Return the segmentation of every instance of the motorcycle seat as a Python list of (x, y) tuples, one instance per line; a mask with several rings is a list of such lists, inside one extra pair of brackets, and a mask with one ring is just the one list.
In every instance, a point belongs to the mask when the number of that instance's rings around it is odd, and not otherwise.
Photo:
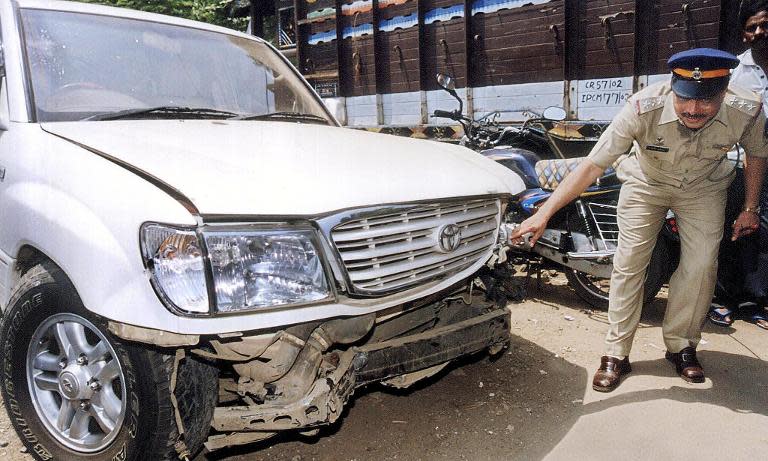
[[(551, 159), (538, 161), (535, 165), (535, 169), (541, 189), (553, 190), (571, 173), (577, 168), (586, 157), (575, 157), (577, 158), (559, 159)], [(597, 182), (602, 183), (607, 182), (606, 179), (615, 177), (615, 163), (614, 167), (608, 168)]]

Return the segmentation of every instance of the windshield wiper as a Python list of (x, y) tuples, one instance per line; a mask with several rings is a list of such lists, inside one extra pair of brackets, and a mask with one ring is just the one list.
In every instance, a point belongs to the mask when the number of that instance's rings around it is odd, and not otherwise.
[(244, 115), (233, 117), (232, 120), (264, 120), (277, 119), (313, 122), (320, 122), (326, 124), (330, 123), (328, 119), (324, 117), (308, 113), (288, 112), (271, 112), (273, 113), (258, 114)]
[(132, 109), (95, 115), (84, 119), (90, 121), (117, 120), (121, 119), (142, 118), (155, 118), (152, 116), (157, 116), (157, 118), (166, 118), (170, 115), (172, 116), (179, 115), (186, 116), (190, 118), (229, 118), (238, 116), (237, 113), (207, 108), (195, 108), (176, 106), (158, 106), (149, 108)]

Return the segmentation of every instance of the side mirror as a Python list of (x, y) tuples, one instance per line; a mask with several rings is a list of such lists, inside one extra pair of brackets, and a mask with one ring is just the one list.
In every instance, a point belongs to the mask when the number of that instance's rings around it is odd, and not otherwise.
[(4, 49), (2, 43), (0, 43), (0, 78), (5, 76), (5, 68)]
[(0, 132), (7, 131), (9, 126), (9, 116), (7, 100), (7, 88), (6, 79), (4, 73), (0, 80)]
[(444, 89), (450, 91), (455, 91), (455, 83), (454, 79), (450, 76), (442, 73), (437, 73), (436, 77), (438, 84)]
[(551, 106), (546, 108), (543, 112), (543, 118), (549, 120), (560, 121), (565, 120), (567, 115), (566, 111), (562, 108), (557, 106)]

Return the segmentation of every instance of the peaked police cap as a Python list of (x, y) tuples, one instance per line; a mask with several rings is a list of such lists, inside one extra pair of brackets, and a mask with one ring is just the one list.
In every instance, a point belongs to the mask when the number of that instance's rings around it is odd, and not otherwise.
[(677, 53), (670, 57), (667, 63), (672, 75), (672, 89), (674, 93), (683, 98), (696, 99), (707, 99), (713, 97), (727, 87), (730, 76), (730, 70), (736, 67), (739, 62), (737, 57), (725, 51), (709, 48), (696, 48)]

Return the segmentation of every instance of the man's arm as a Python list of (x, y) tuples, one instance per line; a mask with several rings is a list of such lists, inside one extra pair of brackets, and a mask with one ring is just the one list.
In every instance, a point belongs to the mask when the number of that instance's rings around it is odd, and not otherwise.
[(594, 164), (588, 157), (570, 174), (559, 185), (550, 197), (533, 216), (527, 219), (518, 227), (514, 231), (511, 236), (514, 243), (519, 242), (521, 237), (525, 234), (531, 233), (530, 243), (532, 247), (543, 233), (550, 218), (561, 208), (575, 199), (601, 175), (604, 169)]
[(605, 169), (614, 164), (617, 159), (631, 148), (636, 135), (640, 130), (640, 122), (634, 107), (634, 100), (630, 99), (630, 103), (626, 104), (601, 136), (586, 159), (558, 185), (553, 194), (535, 214), (527, 219), (511, 233), (512, 243), (520, 243), (521, 237), (525, 234), (531, 233), (530, 245), (533, 246), (545, 230), (548, 220), (561, 208), (576, 198), (600, 176)]
[(742, 211), (734, 222), (733, 227), (732, 242), (743, 236), (751, 233), (758, 229), (759, 225), (759, 215), (755, 211), (759, 204), (761, 190), (768, 160), (764, 157), (747, 156), (745, 160), (744, 177), (745, 175), (745, 196), (744, 209), (753, 211)]

